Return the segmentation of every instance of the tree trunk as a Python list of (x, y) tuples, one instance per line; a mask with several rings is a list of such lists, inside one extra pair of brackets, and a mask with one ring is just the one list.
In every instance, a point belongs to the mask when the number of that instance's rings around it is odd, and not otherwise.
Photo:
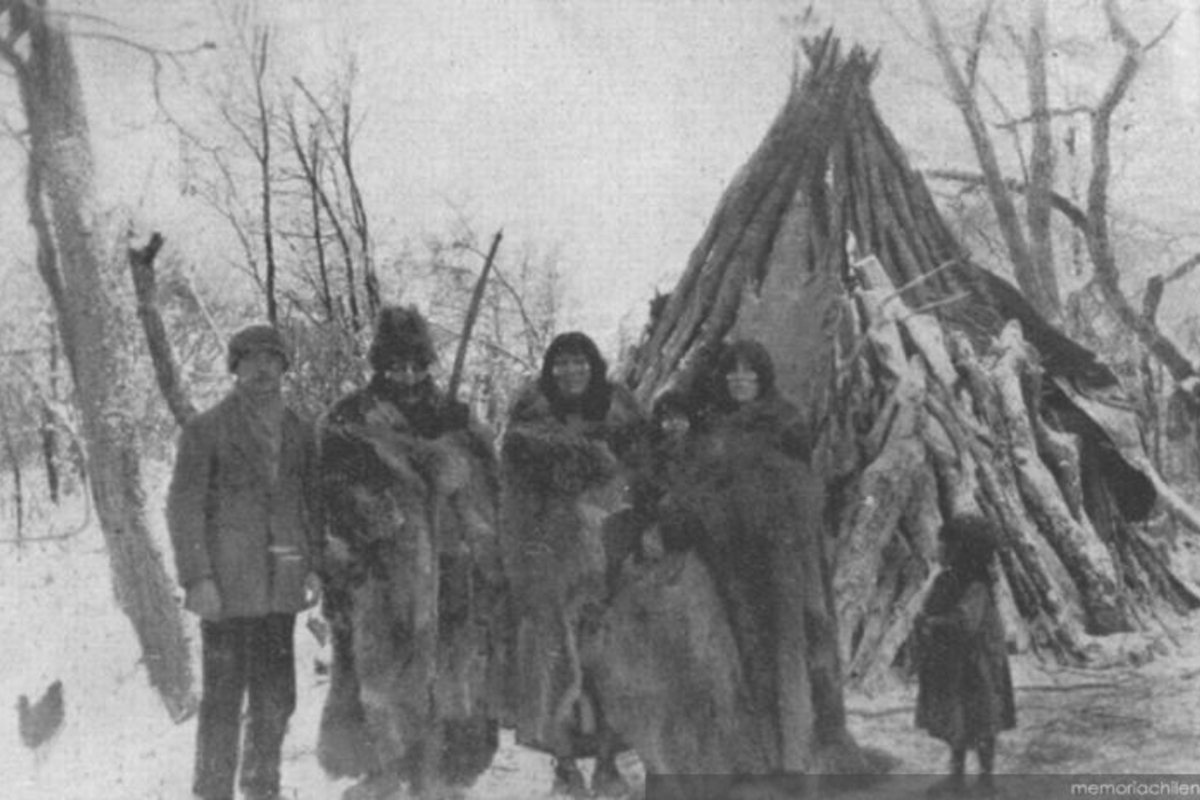
[(180, 610), (147, 523), (132, 398), (121, 375), (127, 371), (119, 356), (120, 331), (128, 324), (127, 315), (114, 300), (104, 239), (106, 233), (99, 224), (93, 180), (94, 168), (77, 69), (60, 16), (51, 24), (45, 2), (28, 5), (29, 57), (17, 73), (31, 135), (31, 169), (40, 179), (53, 223), (53, 236), (61, 269), (62, 299), (55, 305), (82, 418), (94, 501), (110, 555), (116, 600), (133, 624), (152, 685), (158, 690), (173, 719), (182, 720), (194, 710), (193, 680)]
[(1032, 120), (1032, 138), (1030, 150), (1029, 181), (1030, 190), (1026, 196), (1026, 214), (1032, 263), (1048, 302), (1053, 304), (1056, 313), (1061, 314), (1061, 302), (1055, 266), (1051, 219), (1052, 206), (1050, 197), (1053, 189), (1055, 164), (1049, 103), (1046, 57), (1049, 28), (1047, 9), (1048, 0), (1032, 0), (1030, 33), (1026, 48), (1026, 64)]
[(127, 254), (137, 301), (137, 312), (143, 328), (160, 390), (176, 422), (182, 426), (196, 411), (179, 378), (179, 369), (173, 355), (156, 299), (156, 278), (154, 270), (154, 261), (163, 243), (162, 235), (155, 232), (145, 247), (139, 249), (129, 248)]
[(40, 430), (41, 451), (49, 495), (52, 503), (56, 505), (60, 502), (60, 479), (58, 465), (59, 451), (58, 436), (53, 416), (48, 407), (43, 403)]

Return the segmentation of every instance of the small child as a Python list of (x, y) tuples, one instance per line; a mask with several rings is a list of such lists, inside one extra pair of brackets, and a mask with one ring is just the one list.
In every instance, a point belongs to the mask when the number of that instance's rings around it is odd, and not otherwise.
[(919, 685), (915, 724), (951, 746), (951, 775), (931, 789), (935, 793), (954, 793), (965, 788), (964, 770), (967, 749), (976, 749), (980, 768), (978, 788), (990, 794), (994, 789), (992, 777), (997, 732), (1015, 727), (1014, 696), (1003, 627), (995, 599), (989, 566), (999, 542), (997, 527), (980, 515), (961, 515), (948, 520), (939, 533), (943, 570), (936, 578), (917, 621)]
[(683, 479), (680, 473), (686, 468), (692, 436), (691, 404), (688, 395), (671, 388), (654, 401), (651, 422), (643, 431), (643, 442), (630, 450), (632, 456), (627, 460), (633, 467), (629, 485), (631, 505), (608, 516), (602, 530), (607, 564), (606, 579), (610, 595), (617, 590), (626, 559), (632, 555), (634, 562), (657, 561), (669, 551), (686, 550), (689, 544), (687, 533), (691, 526), (674, 518), (679, 514), (664, 511), (664, 505), (671, 505), (666, 499)]

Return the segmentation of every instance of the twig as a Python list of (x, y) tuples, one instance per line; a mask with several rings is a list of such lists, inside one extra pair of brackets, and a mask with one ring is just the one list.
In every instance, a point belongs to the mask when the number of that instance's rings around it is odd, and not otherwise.
[[(883, 298), (880, 302), (881, 307), (886, 304), (895, 299), (900, 298), (903, 293), (928, 281), (940, 273), (962, 262), (960, 258), (954, 258), (944, 262), (931, 270), (925, 272), (903, 285), (895, 289), (895, 291)], [(953, 299), (959, 299), (957, 295)]]
[(84, 532), (92, 523), (92, 503), (90, 485), (90, 481), (85, 474), (81, 479), (83, 483), (82, 491), (84, 506), (84, 517), (81, 523), (76, 527), (63, 533), (40, 536), (22, 536), (18, 538), (0, 538), (0, 545), (21, 545), (31, 542), (65, 541), (73, 538)]

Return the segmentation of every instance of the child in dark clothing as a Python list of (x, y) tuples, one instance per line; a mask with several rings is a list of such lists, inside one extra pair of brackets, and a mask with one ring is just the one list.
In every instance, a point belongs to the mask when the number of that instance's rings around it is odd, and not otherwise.
[(980, 515), (962, 515), (948, 520), (939, 533), (944, 568), (935, 580), (917, 621), (919, 686), (915, 724), (951, 746), (951, 776), (934, 788), (937, 792), (955, 792), (965, 787), (964, 770), (967, 750), (975, 749), (980, 765), (979, 789), (991, 792), (996, 734), (1015, 727), (1015, 707), (1003, 627), (995, 600), (989, 566), (999, 541), (995, 526)]

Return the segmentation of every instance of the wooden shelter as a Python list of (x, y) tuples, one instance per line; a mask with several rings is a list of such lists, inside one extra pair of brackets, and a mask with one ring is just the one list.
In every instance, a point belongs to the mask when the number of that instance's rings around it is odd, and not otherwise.
[(1182, 611), (1200, 604), (1198, 590), (1171, 570), (1168, 559), (1140, 525), (1154, 506), (1158, 482), (1141, 447), (1137, 421), (1113, 372), (1090, 352), (1048, 324), (1010, 283), (974, 264), (941, 217), (927, 188), (880, 117), (869, 90), (878, 60), (857, 46), (846, 52), (831, 32), (807, 45), (810, 68), (798, 79), (760, 146), (729, 185), (675, 290), (656, 305), (644, 339), (627, 360), (623, 377), (645, 403), (666, 388), (692, 386), (725, 339), (755, 337), (772, 353), (781, 390), (805, 412), (818, 445), (812, 458), (826, 480), (835, 539), (828, 543), (836, 569), (834, 583), (841, 661), (850, 682), (863, 682), (896, 662), (936, 567), (936, 532), (948, 514), (973, 509), (995, 520), (1004, 532), (1000, 601), (1014, 645), (1077, 661), (1085, 659), (1088, 637), (1152, 627), (1163, 604)]

